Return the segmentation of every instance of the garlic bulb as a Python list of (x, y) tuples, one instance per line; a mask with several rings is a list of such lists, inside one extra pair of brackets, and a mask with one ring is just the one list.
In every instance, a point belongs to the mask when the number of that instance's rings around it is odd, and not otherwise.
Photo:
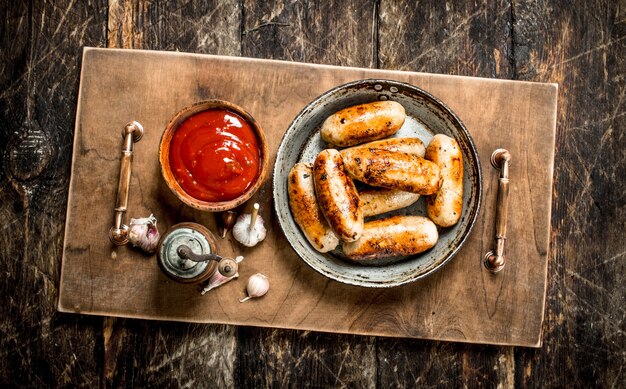
[(152, 213), (149, 217), (136, 219), (131, 218), (130, 225), (129, 223), (128, 238), (129, 242), (134, 246), (139, 248), (148, 253), (153, 253), (156, 249), (159, 241), (160, 235), (157, 228), (157, 220)]
[(240, 300), (240, 302), (246, 301), (252, 298), (260, 297), (264, 295), (268, 292), (269, 288), (269, 279), (264, 275), (260, 273), (256, 273), (249, 278), (246, 289), (248, 297)]
[(253, 247), (265, 238), (267, 232), (262, 217), (258, 214), (259, 208), (259, 204), (255, 202), (252, 214), (243, 214), (239, 216), (236, 223), (233, 228), (233, 235), (236, 240), (245, 246), (249, 247)]
[[(238, 278), (239, 274), (237, 272), (234, 276), (228, 277), (223, 276), (219, 271), (216, 271), (209, 279), (207, 283), (201, 291), (201, 295), (203, 295), (209, 291), (218, 287), (232, 280), (233, 279)], [(242, 262), (244, 258), (243, 256), (237, 256), (234, 260), (238, 263)]]

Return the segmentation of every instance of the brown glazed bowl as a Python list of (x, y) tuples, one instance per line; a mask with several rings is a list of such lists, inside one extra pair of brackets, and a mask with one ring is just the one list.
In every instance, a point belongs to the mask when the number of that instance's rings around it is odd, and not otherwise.
[[(183, 203), (198, 210), (212, 212), (220, 212), (233, 209), (249, 200), (264, 183), (268, 169), (269, 153), (266, 139), (261, 127), (255, 119), (241, 107), (227, 101), (214, 99), (198, 102), (179, 111), (169, 122), (162, 136), (159, 148), (159, 161), (162, 175), (168, 187)], [(170, 144), (173, 136), (177, 129), (186, 119), (194, 114), (211, 109), (223, 109), (231, 111), (239, 115), (247, 121), (255, 133), (259, 143), (261, 160), (260, 161), (260, 172), (254, 184), (238, 197), (229, 201), (211, 202), (198, 199), (186, 193), (174, 177), (170, 163)]]

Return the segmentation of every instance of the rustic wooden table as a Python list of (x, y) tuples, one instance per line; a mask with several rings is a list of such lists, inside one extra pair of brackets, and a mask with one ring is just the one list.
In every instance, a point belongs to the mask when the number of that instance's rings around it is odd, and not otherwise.
[[(0, 258), (3, 278), (0, 291), (0, 383), (20, 386), (255, 387), (392, 387), (443, 386), (624, 387), (626, 382), (625, 311), (626, 288), (625, 141), (626, 2), (622, 1), (495, 1), (491, 2), (393, 1), (297, 2), (212, 1), (18, 0), (3, 2), (1, 16), (0, 163), (6, 178), (0, 181)], [(169, 323), (61, 314), (56, 311), (81, 53), (83, 46), (137, 48), (242, 56), (341, 65), (559, 83), (559, 97), (549, 277), (542, 349), (486, 346), (215, 325)]]

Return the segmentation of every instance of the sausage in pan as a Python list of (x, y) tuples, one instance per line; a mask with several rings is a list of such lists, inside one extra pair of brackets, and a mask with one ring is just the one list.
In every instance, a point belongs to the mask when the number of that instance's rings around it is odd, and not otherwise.
[(376, 149), (358, 148), (350, 148), (342, 153), (345, 168), (351, 178), (364, 182), (370, 185), (402, 190), (424, 195), (436, 193), (441, 184), (440, 169), (435, 163), (413, 155)]
[[(423, 143), (419, 138), (406, 137), (404, 138), (391, 138), (365, 143), (354, 147), (364, 148), (379, 149), (396, 152), (411, 154), (415, 155), (419, 157), (424, 157), (425, 153), (425, 147)], [(343, 153), (350, 149), (340, 151)]]
[(431, 248), (437, 243), (438, 237), (437, 228), (433, 222), (424, 216), (394, 216), (394, 217), (372, 221), (365, 224), (362, 236), (354, 242), (343, 244), (343, 252), (350, 260), (375, 265), (375, 261), (385, 258), (412, 255), (420, 253)]
[(288, 181), (289, 204), (295, 221), (302, 231), (307, 239), (316, 250), (320, 252), (327, 252), (332, 250), (339, 244), (339, 240), (330, 227), (319, 208), (315, 194), (313, 178), (313, 171), (312, 164), (308, 163), (297, 163), (292, 169), (289, 174)]
[(361, 199), (363, 212), (364, 217), (369, 217), (404, 208), (414, 203), (419, 199), (420, 195), (414, 193), (393, 189), (371, 187), (359, 191), (359, 195)]
[(456, 140), (447, 136), (442, 134), (437, 134), (432, 140), (428, 146), (426, 153), (426, 158), (434, 162), (439, 166), (443, 180), (442, 186), (436, 194), (426, 197), (426, 208), (429, 218), (438, 225), (442, 227), (449, 227), (457, 223), (461, 216), (463, 204), (463, 167), (462, 152)]
[(341, 110), (328, 117), (322, 125), (320, 132), (322, 140), (336, 146), (343, 147), (348, 147), (367, 142), (384, 138), (395, 134), (403, 125), (406, 115), (404, 107), (399, 103), (391, 101), (378, 101), (349, 107)]
[(352, 180), (345, 171), (342, 158), (338, 151), (333, 149), (326, 149), (319, 153), (314, 164), (313, 172), (315, 190), (319, 205), (326, 219), (334, 231), (341, 240), (348, 242), (358, 239), (362, 233), (364, 220), (359, 196)]

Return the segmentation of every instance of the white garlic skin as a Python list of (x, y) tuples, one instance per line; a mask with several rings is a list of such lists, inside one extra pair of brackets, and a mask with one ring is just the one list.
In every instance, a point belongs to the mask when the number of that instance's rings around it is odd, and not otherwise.
[(269, 279), (264, 275), (260, 273), (256, 273), (249, 278), (246, 289), (248, 296), (239, 302), (243, 302), (253, 298), (261, 297), (267, 293), (269, 289)]
[(250, 231), (251, 214), (241, 214), (238, 218), (236, 223), (233, 228), (232, 232), (235, 239), (243, 245), (249, 247), (253, 247), (265, 238), (267, 231), (264, 225), (263, 218), (258, 214), (255, 224)]
[(147, 253), (153, 253), (157, 248), (160, 236), (157, 226), (157, 219), (151, 214), (148, 218), (131, 219), (128, 232), (128, 241), (134, 246), (139, 248)]

